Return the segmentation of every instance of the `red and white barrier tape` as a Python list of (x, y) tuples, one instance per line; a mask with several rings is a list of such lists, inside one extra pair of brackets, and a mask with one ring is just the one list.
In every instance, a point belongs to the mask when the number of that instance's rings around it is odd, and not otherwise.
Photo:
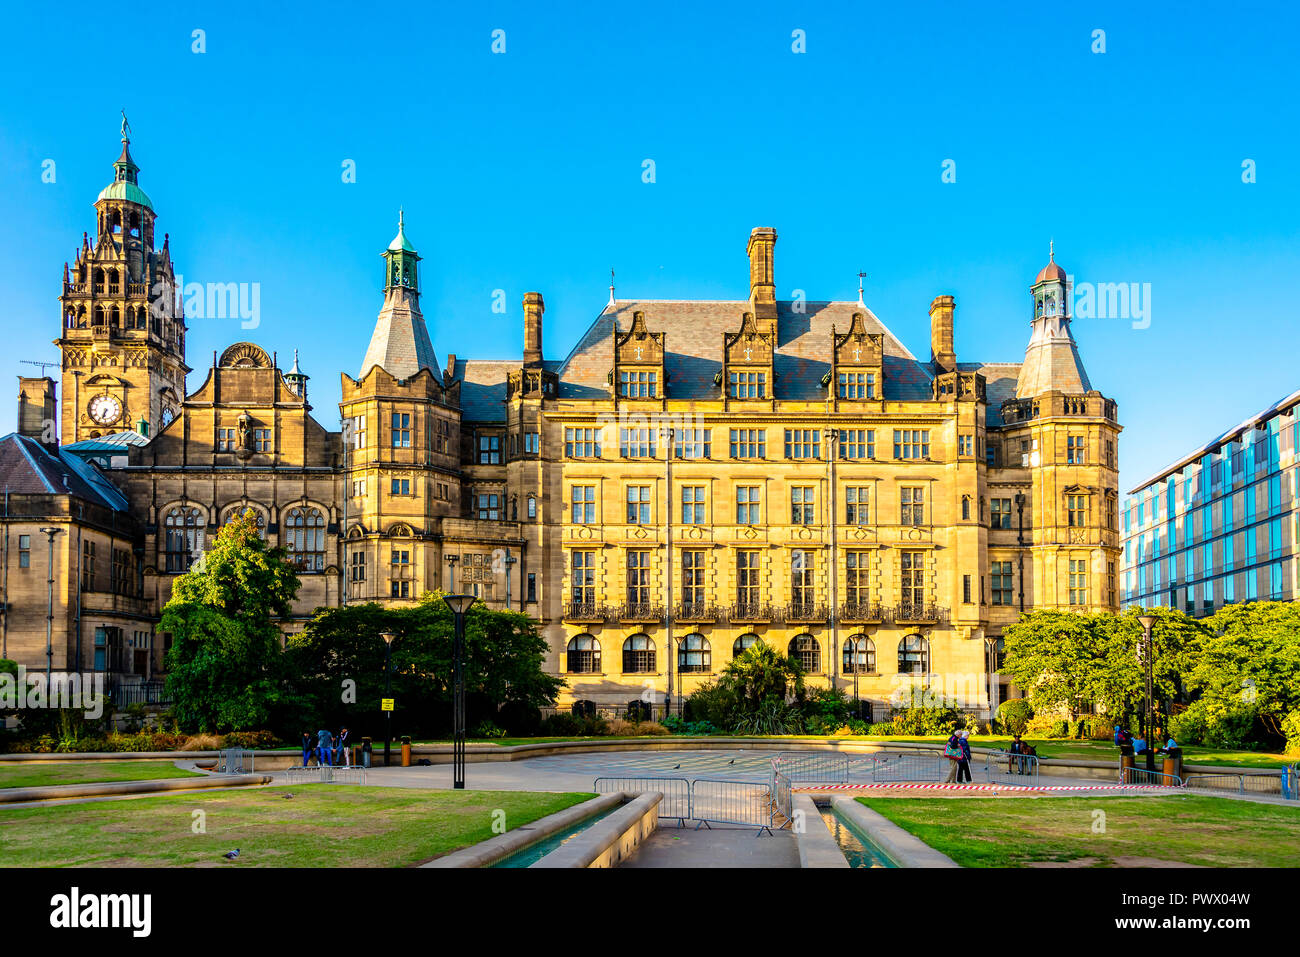
[(964, 784), (913, 782), (883, 782), (864, 784), (838, 784), (794, 785), (792, 790), (801, 791), (852, 790), (863, 789), (937, 789), (941, 790), (1010, 792), (1031, 791), (1084, 791), (1107, 790), (1178, 790), (1164, 785), (1018, 785)]

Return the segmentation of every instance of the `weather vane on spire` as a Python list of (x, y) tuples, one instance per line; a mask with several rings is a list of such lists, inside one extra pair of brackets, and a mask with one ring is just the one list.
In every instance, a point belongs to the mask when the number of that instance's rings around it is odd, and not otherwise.
[(866, 274), (864, 271), (859, 271), (857, 275), (859, 279), (858, 298), (858, 303), (863, 305), (863, 284)]
[(1049, 261), (1054, 263), (1054, 238), (1049, 239)]
[(124, 143), (129, 142), (130, 136), (130, 126), (125, 113), (124, 108), (121, 112), (122, 119), (121, 130), (121, 136)]
[(613, 267), (610, 268), (610, 296), (608, 304), (609, 307), (613, 307), (615, 303), (615, 271)]

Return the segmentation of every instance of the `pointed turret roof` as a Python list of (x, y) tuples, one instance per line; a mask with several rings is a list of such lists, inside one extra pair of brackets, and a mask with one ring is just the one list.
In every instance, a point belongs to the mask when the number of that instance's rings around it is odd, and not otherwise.
[[(1050, 295), (1041, 291), (1035, 302), (1051, 300), (1051, 308), (1037, 309), (1031, 325), (1031, 336), (1016, 384), (1016, 398), (1027, 398), (1055, 391), (1070, 394), (1084, 394), (1092, 389), (1072, 334), (1067, 299), (1063, 293), (1057, 303), (1054, 292)], [(1068, 274), (1054, 261), (1054, 241), (1049, 248), (1049, 264), (1040, 271), (1032, 287), (1035, 291), (1043, 283), (1057, 282), (1065, 286)]]
[(147, 195), (138, 185), (138, 176), (139, 168), (131, 156), (129, 149), (129, 129), (124, 116), (121, 136), (122, 150), (120, 156), (114, 163), (114, 181), (100, 192), (96, 200), (116, 199), (134, 202), (152, 209), (152, 203)]
[[(386, 276), (384, 304), (379, 314), (358, 378), (363, 378), (377, 364), (397, 378), (407, 378), (426, 368), (439, 383), (443, 382), (438, 362), (418, 302), (418, 285), (397, 283), (391, 276)], [(420, 257), (404, 233), (404, 213), (399, 210), (399, 227), (397, 235), (384, 253), (387, 261), (412, 262)]]

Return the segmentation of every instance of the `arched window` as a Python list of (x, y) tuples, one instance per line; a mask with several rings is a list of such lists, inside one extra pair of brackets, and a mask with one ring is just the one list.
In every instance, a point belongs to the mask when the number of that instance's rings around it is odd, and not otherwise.
[(845, 674), (870, 674), (875, 673), (876, 669), (875, 647), (873, 641), (865, 635), (857, 635), (846, 638), (843, 649), (843, 670)]
[(679, 673), (702, 673), (711, 671), (711, 647), (709, 641), (701, 634), (695, 633), (686, 636), (680, 640), (678, 651), (678, 667)]
[(820, 647), (818, 641), (810, 635), (804, 634), (791, 639), (788, 649), (788, 654), (796, 659), (805, 673), (814, 674), (821, 672), (820, 653)]
[(527, 517), (530, 519), (535, 519), (537, 514), (536, 498), (530, 495), (527, 500)]
[(102, 306), (97, 305), (94, 307), (93, 318), (93, 325), (97, 327), (104, 325), (104, 311)]
[(165, 570), (170, 573), (185, 573), (202, 550), (205, 524), (201, 510), (189, 506), (172, 508), (167, 514), (164, 522), (165, 530), (164, 547), (165, 563)]
[(917, 633), (907, 636), (901, 640), (898, 646), (898, 674), (927, 674), (930, 669), (929, 641)]
[(969, 496), (963, 496), (961, 502), (961, 514), (962, 520), (969, 520), (971, 516), (971, 511), (970, 507), (971, 501)]
[(588, 634), (583, 634), (571, 638), (567, 647), (567, 667), (569, 673), (582, 674), (600, 673), (601, 669), (601, 650), (599, 642), (592, 636)]
[(313, 572), (323, 571), (325, 566), (324, 517), (317, 508), (294, 508), (289, 511), (285, 524), (286, 528), (285, 543), (289, 553), (289, 559), (302, 571)]
[(628, 637), (623, 646), (623, 673), (654, 673), (656, 669), (656, 651), (654, 643), (649, 637), (643, 634), (639, 634)]
[(733, 658), (738, 657), (759, 640), (757, 634), (751, 633), (747, 633), (738, 637), (733, 644), (732, 654)]

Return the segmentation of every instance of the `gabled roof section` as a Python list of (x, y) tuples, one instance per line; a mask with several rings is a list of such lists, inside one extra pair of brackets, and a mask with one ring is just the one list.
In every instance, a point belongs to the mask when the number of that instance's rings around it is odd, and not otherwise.
[[(740, 330), (743, 314), (753, 310), (749, 301), (617, 300), (603, 310), (559, 368), (561, 399), (595, 399), (609, 396), (611, 389), (607, 379), (611, 366), (611, 335), (630, 331), (634, 312), (644, 312), (647, 328), (664, 333), (667, 351), (664, 357), (668, 395), (675, 399), (717, 399), (721, 393), (713, 378), (721, 371), (724, 336)], [(778, 301), (777, 342), (773, 364), (776, 377), (773, 392), (778, 399), (825, 399), (826, 391), (820, 380), (831, 368), (832, 328), (849, 329), (855, 312), (862, 312), (865, 331), (883, 335), (884, 353), (885, 398), (896, 400), (931, 399), (932, 374), (870, 310), (856, 302), (803, 302)]]
[(128, 500), (98, 469), (62, 448), (55, 454), (32, 438), (12, 433), (0, 439), (0, 488), (18, 494), (72, 495), (116, 511), (128, 511)]

